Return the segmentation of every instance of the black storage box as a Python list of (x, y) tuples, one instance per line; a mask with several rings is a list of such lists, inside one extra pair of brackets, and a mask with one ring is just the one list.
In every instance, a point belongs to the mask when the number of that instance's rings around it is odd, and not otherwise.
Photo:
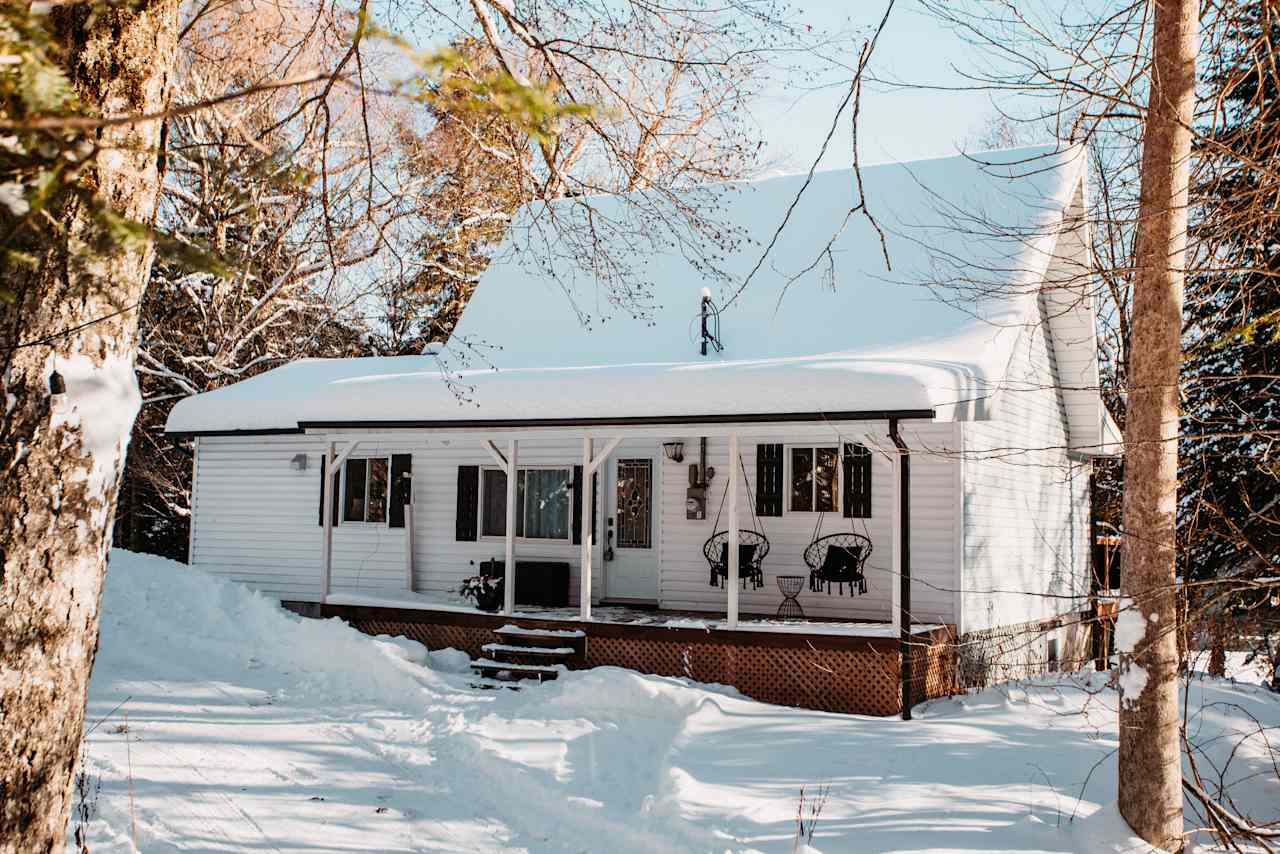
[[(517, 560), (515, 567), (515, 601), (517, 605), (532, 605), (552, 607), (567, 607), (569, 603), (569, 587), (570, 565), (566, 562), (527, 560)], [(480, 571), (482, 575), (493, 577), (503, 577), (505, 573), (505, 561), (495, 559), (481, 562)]]

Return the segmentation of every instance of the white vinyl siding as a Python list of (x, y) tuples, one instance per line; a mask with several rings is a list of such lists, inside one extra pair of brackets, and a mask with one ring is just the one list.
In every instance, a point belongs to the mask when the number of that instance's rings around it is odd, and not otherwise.
[[(191, 563), (209, 572), (234, 579), (282, 599), (315, 600), (319, 596), (322, 532), (319, 515), (323, 442), (315, 436), (267, 436), (201, 437), (197, 454), (193, 507)], [(331, 591), (344, 592), (403, 589), (407, 532), (379, 523), (345, 523), (333, 528), (333, 567)], [(408, 448), (370, 442), (361, 446), (361, 454), (386, 457)], [(295, 471), (289, 463), (298, 452), (307, 454), (307, 469)]]
[[(319, 521), (321, 439), (302, 436), (260, 437), (202, 437), (198, 461), (192, 563), (285, 599), (317, 600), (322, 530)], [(357, 452), (368, 456), (413, 453), (414, 573), (416, 591), (453, 597), (463, 578), (475, 574), (480, 561), (502, 557), (503, 541), (491, 538), (460, 542), (455, 539), (457, 467), (493, 465), (478, 433), (474, 441), (425, 439), (421, 442), (375, 440), (372, 432)], [(689, 465), (696, 461), (697, 436), (686, 437), (687, 459), (679, 465), (663, 458), (659, 440), (627, 440), (610, 457), (655, 457), (656, 547), (661, 564), (660, 593), (662, 607), (724, 613), (726, 590), (709, 585), (709, 571), (702, 552), (728, 479), (727, 439), (709, 439), (709, 462), (718, 472), (709, 491), (707, 520), (684, 519)], [(955, 460), (941, 451), (954, 443), (955, 425), (902, 423), (907, 442), (923, 451), (912, 459), (912, 538), (913, 600), (916, 620), (953, 622), (957, 517)], [(799, 600), (809, 615), (852, 619), (890, 619), (892, 470), (883, 454), (873, 451), (873, 518), (849, 520), (838, 513), (825, 513), (819, 534), (853, 529), (872, 538), (875, 550), (867, 568), (870, 592), (863, 596), (809, 593), (806, 583)], [(406, 530), (365, 524), (335, 527), (332, 591), (393, 597), (404, 585)], [(816, 512), (764, 518), (761, 525), (771, 542), (763, 589), (741, 591), (742, 613), (774, 614), (781, 599), (775, 580), (780, 574), (808, 575), (801, 555), (815, 533)], [(520, 441), (520, 465), (549, 467), (581, 464), (581, 440), (553, 438)], [(571, 563), (570, 602), (578, 599), (580, 546), (567, 541), (520, 541), (516, 558), (557, 560)], [(745, 424), (740, 442), (747, 481), (740, 487), (740, 525), (752, 527), (756, 442), (779, 442), (777, 437), (752, 438)], [(593, 587), (597, 599), (606, 594), (602, 538), (607, 478), (601, 474)], [(829, 446), (836, 444), (828, 429), (798, 426), (795, 442)], [(865, 431), (887, 448), (886, 423), (868, 423)], [(308, 453), (308, 469), (294, 472), (288, 461), (298, 452)], [(862, 434), (845, 439), (867, 443)]]
[[(195, 459), (190, 563), (212, 573), (239, 581), (281, 598), (311, 598), (319, 594), (320, 539), (317, 533), (320, 441), (302, 436), (249, 436), (241, 437), (201, 437)], [(299, 452), (308, 454), (308, 469), (296, 472), (290, 465), (291, 458)]]
[[(869, 422), (858, 435), (836, 437), (830, 429), (800, 426), (786, 439), (751, 436), (751, 425), (743, 425), (739, 443), (747, 480), (740, 488), (739, 524), (744, 527), (756, 526), (748, 496), (756, 490), (756, 443), (838, 445), (838, 441), (857, 442), (872, 448), (872, 517), (849, 519), (838, 513), (786, 513), (780, 517), (762, 517), (759, 522), (771, 545), (763, 564), (766, 585), (760, 589), (738, 590), (743, 614), (774, 614), (781, 600), (776, 581), (777, 575), (802, 575), (806, 581), (798, 599), (807, 616), (889, 621), (892, 602), (892, 517), (895, 484), (892, 466), (883, 451), (892, 447), (885, 422)], [(954, 622), (957, 575), (955, 546), (959, 523), (956, 465), (956, 425), (903, 421), (900, 429), (908, 445), (916, 449), (911, 461), (911, 554), (913, 614), (917, 622)], [(682, 436), (687, 451), (684, 465), (663, 461), (662, 553), (661, 606), (665, 608), (723, 612), (726, 590), (709, 586), (709, 569), (700, 549), (710, 534), (727, 485), (727, 438), (711, 438), (708, 442), (708, 463), (718, 471), (708, 490), (706, 521), (686, 520), (684, 498), (688, 483), (688, 464), (697, 460), (697, 436)], [(814, 537), (851, 530), (871, 538), (874, 550), (866, 566), (868, 594), (857, 596), (809, 592), (803, 552)], [(723, 511), (717, 529), (727, 529), (727, 511)]]
[(995, 421), (963, 423), (963, 558), (965, 585), (961, 631), (965, 632), (1038, 620), (1080, 609), (1087, 594), (1089, 566), (1089, 465), (1070, 456), (1064, 398), (1055, 378), (1054, 349), (1046, 335), (1047, 323), (1030, 323), (1022, 332), (1006, 384), (997, 393)]

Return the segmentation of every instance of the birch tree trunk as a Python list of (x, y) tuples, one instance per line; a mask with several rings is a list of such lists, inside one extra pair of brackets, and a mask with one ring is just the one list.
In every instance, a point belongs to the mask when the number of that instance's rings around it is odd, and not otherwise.
[[(98, 610), (119, 472), (139, 401), (133, 369), (138, 303), (149, 275), (154, 250), (148, 240), (94, 242), (94, 224), (85, 206), (73, 202), (51, 212), (64, 227), (64, 240), (42, 249), (39, 267), (0, 270), (17, 301), (0, 307), (0, 473), (0, 755), (0, 853), (62, 851), (85, 711), (86, 689), (98, 639)], [(132, 4), (55, 4), (49, 23), (64, 51), (68, 74), (88, 112), (108, 116), (154, 112), (166, 108), (176, 39), (177, 0), (141, 0)], [(153, 222), (160, 184), (159, 121), (107, 129), (100, 133), (101, 157), (84, 177), (112, 210), (136, 222)]]
[(1149, 843), (1171, 851), (1183, 850), (1181, 753), (1179, 737), (1175, 527), (1176, 523), (1179, 382), (1188, 195), (1198, 13), (1196, 0), (1156, 0), (1149, 106), (1144, 135), (1129, 358), (1123, 513), (1123, 588), (1133, 612), (1120, 619), (1141, 619), (1141, 630), (1120, 653), (1121, 693), (1118, 808), (1136, 834)]

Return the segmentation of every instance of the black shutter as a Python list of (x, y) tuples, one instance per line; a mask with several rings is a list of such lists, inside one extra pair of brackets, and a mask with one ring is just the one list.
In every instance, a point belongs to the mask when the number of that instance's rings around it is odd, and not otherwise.
[(861, 456), (860, 474), (861, 490), (861, 518), (868, 518), (872, 517), (872, 467), (873, 457), (871, 451), (864, 446), (859, 445)]
[[(320, 493), (318, 499), (318, 525), (324, 526), (324, 482), (328, 453), (323, 451), (320, 457)], [(339, 523), (339, 508), (341, 504), (341, 499), (339, 495), (340, 483), (340, 471), (336, 471), (333, 476), (332, 499), (332, 525), (336, 527)]]
[(758, 516), (783, 516), (783, 444), (757, 444), (756, 449), (756, 512)]
[(867, 518), (871, 517), (871, 478), (872, 458), (870, 450), (861, 444), (844, 444), (842, 457), (843, 473), (843, 513), (844, 517)]
[[(573, 505), (572, 528), (572, 540), (574, 544), (582, 544), (582, 516), (581, 503), (584, 480), (581, 466), (574, 466), (573, 475)], [(597, 533), (599, 492), (598, 483), (598, 471), (592, 475), (592, 492), (591, 529), (594, 541)]]
[(477, 541), (477, 516), (480, 467), (474, 465), (458, 466), (457, 473), (455, 539), (459, 541)]
[(582, 539), (582, 501), (584, 480), (582, 466), (577, 465), (573, 467), (572, 494), (572, 543), (581, 545)]
[(598, 509), (601, 503), (598, 472), (593, 473), (592, 487), (593, 495), (592, 507), (591, 530), (593, 537), (593, 542), (599, 542)]
[(405, 524), (405, 506), (412, 501), (412, 454), (393, 454), (391, 458), (391, 468), (390, 472), (391, 482), (390, 488), (389, 527), (394, 528), (403, 528)]

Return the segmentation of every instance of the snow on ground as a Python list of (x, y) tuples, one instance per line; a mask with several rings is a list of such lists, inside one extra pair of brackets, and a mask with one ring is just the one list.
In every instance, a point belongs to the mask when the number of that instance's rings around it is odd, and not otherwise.
[[(1265, 655), (1255, 655), (1246, 650), (1227, 650), (1225, 657), (1225, 674), (1234, 681), (1260, 685), (1272, 678), (1272, 666)], [(1209, 650), (1198, 650), (1191, 655), (1191, 669), (1199, 674), (1207, 673), (1210, 654)]]
[[(1136, 851), (1114, 809), (1115, 696), (1096, 675), (1000, 689), (918, 707), (915, 722), (836, 715), (764, 705), (721, 688), (609, 668), (568, 674), (555, 682), (517, 692), (474, 690), (459, 651), (431, 652), (408, 640), (364, 637), (337, 621), (303, 620), (235, 584), (156, 558), (113, 551), (103, 605), (101, 645), (90, 692), (85, 768), (100, 785), (88, 839), (93, 853), (191, 851), (360, 852), (655, 852), (792, 851), (798, 796), (831, 787), (812, 845), (817, 851)], [(1204, 706), (1195, 734), (1219, 763), (1236, 740), (1223, 732), (1280, 724), (1280, 698), (1254, 686), (1195, 679), (1192, 700)], [(1233, 792), (1240, 806), (1268, 818), (1280, 795), (1259, 739), (1239, 750), (1229, 778), (1261, 775)]]

